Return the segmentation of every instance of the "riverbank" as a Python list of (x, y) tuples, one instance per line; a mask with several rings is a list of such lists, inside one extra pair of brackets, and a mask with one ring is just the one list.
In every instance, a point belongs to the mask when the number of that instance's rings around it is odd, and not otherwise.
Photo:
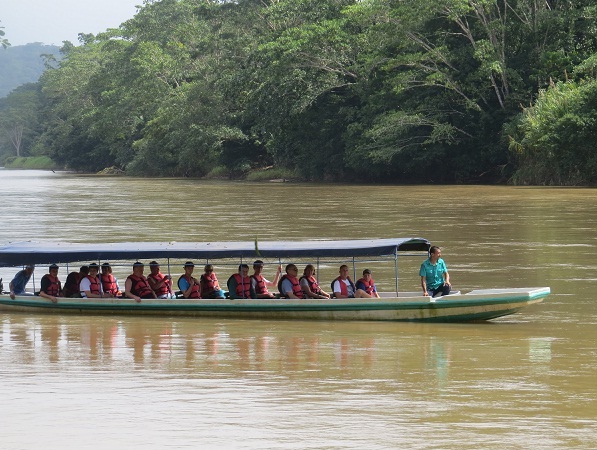
[(4, 165), (5, 169), (17, 169), (40, 170), (55, 170), (60, 169), (59, 165), (57, 164), (47, 156), (34, 156), (30, 157), (10, 157), (5, 160)]

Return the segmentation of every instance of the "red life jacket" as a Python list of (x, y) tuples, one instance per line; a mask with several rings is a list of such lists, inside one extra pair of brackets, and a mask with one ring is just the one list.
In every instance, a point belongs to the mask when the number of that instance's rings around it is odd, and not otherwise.
[(318, 284), (316, 280), (313, 276), (309, 276), (309, 277), (303, 275), (300, 279), (299, 281), (300, 283), (300, 280), (305, 279), (308, 283), (311, 291), (316, 294), (319, 295), (323, 295), (323, 292)]
[[(342, 296), (343, 295), (348, 296), (348, 290), (346, 284), (339, 275), (337, 278), (332, 281), (331, 286), (333, 292), (334, 290), (334, 285), (336, 281), (339, 281)], [(348, 276), (347, 279), (349, 282), (353, 290), (353, 292), (357, 292), (354, 284), (351, 279)]]
[(281, 278), (278, 284), (278, 288), (281, 294), (285, 295), (281, 288), (282, 288), (282, 283), (285, 279), (289, 280), (292, 284), (292, 288), (293, 294), (297, 297), (301, 299), (304, 298), (303, 292), (299, 282), (298, 278), (290, 276), (286, 274), (281, 277)]
[(45, 292), (48, 295), (56, 297), (59, 296), (61, 289), (61, 284), (57, 277), (53, 277), (52, 275), (48, 274), (46, 276), (50, 283)]
[(184, 278), (190, 286), (192, 286), (191, 292), (187, 298), (197, 299), (201, 298), (200, 286), (196, 284), (195, 283), (190, 275), (184, 274), (179, 278), (178, 283), (179, 285), (180, 280)]
[(101, 274), (100, 278), (102, 283), (103, 291), (112, 295), (115, 296), (118, 294), (118, 285), (117, 285), (115, 277), (111, 274)]
[(253, 275), (250, 277), (256, 281), (256, 285), (255, 290), (257, 295), (264, 295), (262, 294), (268, 295), (270, 294), (267, 288), (265, 280), (263, 276), (261, 275), (255, 276), (257, 275)]
[(237, 283), (236, 290), (236, 296), (240, 298), (244, 298), (248, 299), (251, 298), (251, 286), (250, 277), (243, 278), (240, 274), (237, 273), (233, 275)]
[(70, 297), (74, 295), (78, 295), (80, 291), (79, 286), (80, 276), (79, 272), (71, 272), (67, 277), (64, 287), (63, 292), (64, 297)]
[(132, 281), (131, 289), (131, 293), (141, 298), (153, 298), (153, 292), (147, 280), (144, 276), (138, 276), (131, 274), (126, 278)]
[(100, 294), (101, 292), (100, 286), (100, 281), (98, 277), (92, 277), (88, 275), (84, 278), (87, 278), (90, 282), (90, 286), (89, 291), (93, 294)]
[(357, 285), (359, 282), (364, 285), (366, 289), (365, 290), (369, 295), (373, 295), (375, 291), (375, 284), (373, 279), (371, 278), (369, 282), (367, 282), (364, 278), (360, 278), (357, 282)]
[(164, 280), (164, 283), (155, 292), (157, 296), (168, 294), (170, 291), (169, 284), (170, 286), (170, 280), (166, 279), (165, 280), (165, 275), (164, 275), (160, 272), (159, 271), (156, 275), (150, 274), (149, 273), (148, 278), (151, 278), (156, 284)]
[(201, 284), (202, 292), (206, 293), (206, 294), (220, 289), (218, 280), (214, 272), (211, 272), (209, 275), (203, 274), (200, 279)]

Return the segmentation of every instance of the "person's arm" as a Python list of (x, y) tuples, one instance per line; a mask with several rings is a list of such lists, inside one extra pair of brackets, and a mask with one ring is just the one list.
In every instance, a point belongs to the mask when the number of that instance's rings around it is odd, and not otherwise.
[(57, 298), (46, 293), (46, 291), (49, 287), (50, 286), (50, 282), (47, 278), (43, 277), (41, 281), (41, 285), (39, 295), (41, 297), (48, 299), (54, 303), (58, 302), (57, 301)]
[(236, 292), (237, 288), (237, 284), (238, 284), (235, 277), (231, 277), (228, 283), (229, 293), (230, 299), (234, 300), (238, 298)]
[(451, 287), (450, 278), (449, 273), (445, 264), (442, 259), (443, 269), (444, 269), (443, 272), (444, 283)]
[(15, 295), (13, 281), (10, 281), (9, 285), (10, 297), (10, 298), (14, 300), (15, 299)]
[(380, 298), (380, 296), (374, 283), (373, 286), (373, 296), (376, 298)]
[(300, 299), (294, 293), (292, 288), (292, 284), (289, 279), (284, 279), (281, 286), (283, 292), (282, 293), (284, 297), (294, 299)]
[(141, 298), (140, 297), (135, 295), (131, 292), (132, 286), (132, 280), (129, 278), (127, 278), (125, 284), (125, 291), (124, 295), (128, 298), (134, 299), (137, 303), (141, 302)]
[(307, 299), (308, 298), (316, 298), (317, 293), (316, 295), (311, 289), (309, 283), (306, 278), (302, 278), (300, 281), (300, 285)]
[(427, 290), (426, 280), (426, 276), (421, 276), (421, 286), (423, 290), (423, 295), (425, 296), (429, 296), (429, 294)]
[(271, 281), (265, 280), (267, 288), (268, 287), (277, 287), (280, 277), (281, 277), (282, 265), (279, 265), (277, 269), (275, 277), (273, 281)]

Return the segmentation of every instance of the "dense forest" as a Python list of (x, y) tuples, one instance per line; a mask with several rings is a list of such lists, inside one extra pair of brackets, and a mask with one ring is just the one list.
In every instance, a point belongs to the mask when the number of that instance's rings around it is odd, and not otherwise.
[(257, 173), (313, 180), (327, 180), (442, 183), (597, 184), (597, 7), (593, 0), (425, 0), (247, 0), (225, 1), (193, 0), (147, 0), (132, 19), (99, 35), (80, 35), (80, 45), (64, 44), (58, 67), (46, 70), (38, 82), (22, 86), (0, 102), (0, 158), (17, 154), (12, 136), (21, 135), (19, 155), (46, 155), (71, 170), (96, 171), (113, 165), (131, 175), (160, 176), (241, 176)]
[(15, 46), (8, 46), (4, 49), (0, 48), (0, 98), (6, 96), (14, 89), (23, 84), (37, 81), (46, 68), (48, 64), (53, 64), (60, 56), (59, 47), (37, 43)]

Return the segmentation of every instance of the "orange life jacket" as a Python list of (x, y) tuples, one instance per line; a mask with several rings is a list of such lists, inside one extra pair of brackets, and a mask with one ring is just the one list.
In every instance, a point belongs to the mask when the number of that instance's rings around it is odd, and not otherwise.
[(245, 298), (247, 299), (251, 298), (251, 284), (249, 275), (244, 278), (239, 274), (237, 273), (233, 275), (237, 283), (236, 290), (236, 296), (240, 298)]
[(101, 292), (100, 285), (101, 287), (100, 281), (98, 277), (93, 277), (89, 275), (88, 275), (84, 278), (87, 278), (90, 282), (90, 286), (89, 291), (93, 294), (100, 294)]
[(111, 274), (101, 274), (100, 276), (103, 289), (104, 292), (111, 294), (115, 297), (118, 293), (118, 285), (117, 285), (115, 277)]
[(57, 277), (53, 277), (52, 275), (48, 274), (45, 276), (49, 279), (50, 283), (45, 292), (48, 295), (56, 297), (59, 296), (61, 289), (61, 284)]
[(308, 283), (311, 291), (315, 294), (319, 295), (323, 295), (323, 292), (319, 286), (316, 280), (313, 276), (309, 276), (309, 277), (303, 275), (299, 280), (305, 279)]
[(201, 298), (200, 286), (198, 285), (193, 281), (191, 276), (186, 274), (182, 274), (178, 281), (179, 282), (181, 281), (180, 280), (184, 278), (190, 286), (192, 286), (191, 292), (187, 298), (197, 299)]
[(132, 281), (131, 289), (131, 293), (141, 298), (153, 298), (153, 292), (147, 280), (144, 276), (138, 276), (131, 274), (126, 278)]
[(164, 275), (160, 272), (159, 271), (156, 275), (150, 274), (149, 273), (148, 278), (151, 278), (156, 284), (162, 281), (164, 281), (164, 282), (155, 292), (157, 296), (159, 296), (167, 294), (170, 292), (170, 281), (169, 279), (165, 279), (165, 275)]
[(357, 285), (359, 282), (364, 285), (366, 289), (365, 290), (369, 295), (373, 295), (375, 291), (375, 284), (373, 279), (371, 278), (369, 282), (367, 282), (364, 278), (360, 278), (357, 282)]
[(250, 277), (256, 281), (256, 285), (255, 290), (257, 295), (264, 295), (262, 294), (268, 295), (270, 294), (267, 288), (265, 280), (263, 276), (261, 275), (253, 275)]
[[(341, 290), (341, 294), (347, 296), (348, 294), (348, 290), (346, 285), (340, 276), (337, 277), (337, 278), (332, 281), (331, 286), (333, 292), (334, 288), (334, 282), (339, 281), (340, 288)], [(357, 292), (354, 284), (351, 279), (348, 276), (347, 279), (349, 282), (353, 290), (353, 292)]]
[(281, 296), (286, 294), (282, 291), (282, 283), (285, 279), (289, 280), (292, 284), (292, 288), (293, 294), (297, 297), (301, 299), (304, 298), (303, 292), (300, 286), (300, 284), (298, 278), (290, 276), (286, 274), (281, 277), (281, 278), (278, 284), (278, 288), (280, 292)]
[(211, 272), (209, 275), (203, 274), (200, 279), (202, 292), (206, 294), (220, 289), (218, 280), (215, 273)]

